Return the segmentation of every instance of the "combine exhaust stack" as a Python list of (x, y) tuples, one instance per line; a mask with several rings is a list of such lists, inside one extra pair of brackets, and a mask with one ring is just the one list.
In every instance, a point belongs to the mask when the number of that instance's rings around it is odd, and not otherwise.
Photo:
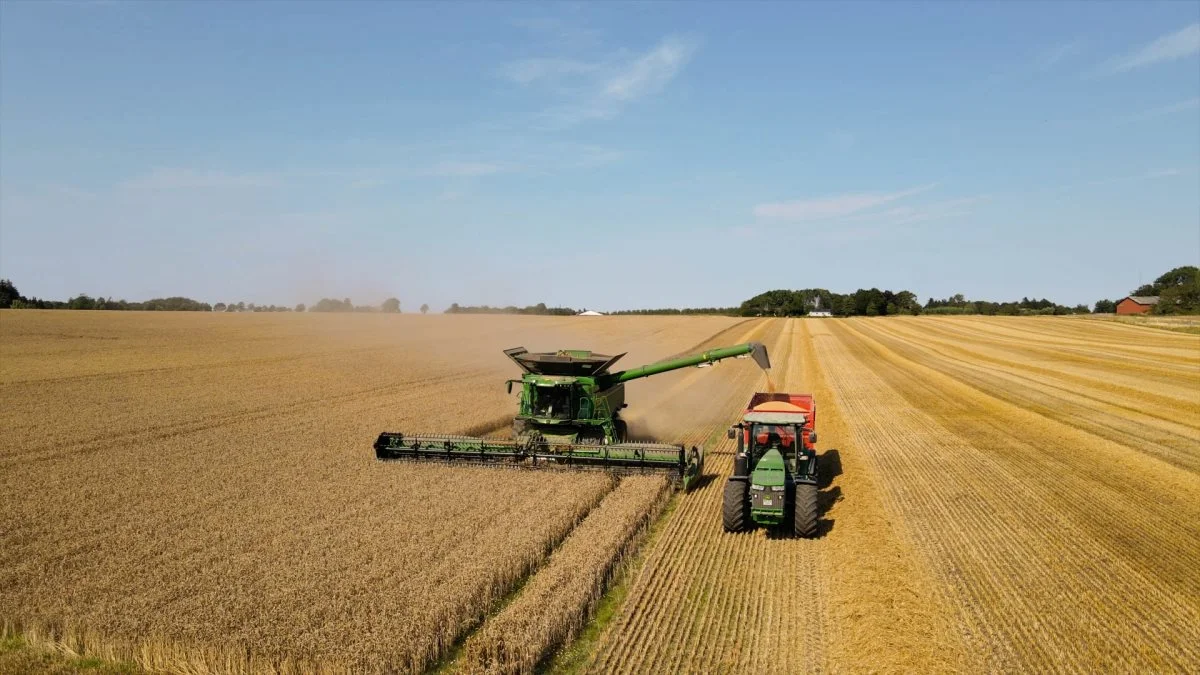
[(762, 343), (747, 343), (613, 373), (608, 371), (624, 354), (611, 356), (583, 350), (531, 353), (521, 347), (503, 351), (524, 372), (521, 379), (506, 382), (510, 393), (515, 385), (521, 385), (518, 415), (514, 419), (512, 440), (478, 438), (452, 435), (411, 435), (390, 432), (381, 434), (374, 445), (378, 460), (465, 462), (534, 468), (555, 467), (632, 472), (663, 472), (675, 475), (686, 490), (693, 486), (703, 473), (703, 451), (696, 447), (627, 441), (627, 425), (618, 413), (625, 407), (624, 382), (692, 366), (708, 366), (726, 358), (749, 357), (766, 370), (770, 365), (766, 350)]

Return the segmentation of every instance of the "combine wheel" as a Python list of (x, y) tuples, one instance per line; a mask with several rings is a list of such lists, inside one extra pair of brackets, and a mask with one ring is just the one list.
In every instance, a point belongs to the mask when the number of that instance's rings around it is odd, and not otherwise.
[(722, 518), (724, 530), (728, 532), (739, 532), (747, 529), (748, 501), (748, 483), (744, 481), (735, 481), (729, 480), (724, 487)]
[(795, 487), (794, 526), (794, 534), (801, 537), (813, 537), (817, 534), (818, 514), (818, 487), (813, 484), (798, 483)]
[(616, 438), (616, 443), (623, 443), (628, 441), (628, 424), (623, 420), (617, 418), (614, 423)]

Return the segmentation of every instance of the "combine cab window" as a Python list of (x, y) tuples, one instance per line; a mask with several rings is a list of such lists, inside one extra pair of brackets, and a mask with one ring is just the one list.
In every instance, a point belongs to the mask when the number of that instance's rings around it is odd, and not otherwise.
[(573, 419), (571, 407), (571, 387), (555, 386), (553, 387), (537, 387), (535, 393), (535, 400), (533, 410), (535, 417), (555, 419)]

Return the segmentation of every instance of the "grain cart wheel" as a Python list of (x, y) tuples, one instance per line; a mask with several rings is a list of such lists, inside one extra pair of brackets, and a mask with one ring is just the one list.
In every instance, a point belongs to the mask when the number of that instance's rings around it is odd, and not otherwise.
[(747, 529), (748, 499), (748, 483), (744, 481), (737, 481), (729, 480), (724, 487), (722, 518), (724, 530), (728, 532), (740, 532)]
[(813, 537), (817, 534), (818, 511), (818, 487), (814, 484), (797, 483), (795, 487), (794, 522), (794, 534), (801, 537)]

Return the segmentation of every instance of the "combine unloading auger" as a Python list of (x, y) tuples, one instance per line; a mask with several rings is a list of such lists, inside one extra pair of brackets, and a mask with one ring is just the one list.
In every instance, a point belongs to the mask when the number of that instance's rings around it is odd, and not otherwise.
[(747, 343), (613, 373), (607, 370), (625, 354), (609, 356), (576, 349), (534, 354), (520, 347), (504, 351), (524, 372), (521, 379), (506, 382), (510, 393), (515, 383), (521, 386), (519, 407), (511, 440), (445, 435), (382, 433), (374, 444), (377, 459), (398, 460), (461, 462), (523, 466), (534, 468), (559, 467), (630, 472), (662, 472), (676, 475), (687, 490), (703, 472), (703, 451), (699, 447), (628, 441), (626, 424), (618, 414), (624, 406), (624, 382), (687, 367), (709, 365), (730, 357), (751, 357), (763, 370), (771, 367), (766, 350), (762, 343)]

